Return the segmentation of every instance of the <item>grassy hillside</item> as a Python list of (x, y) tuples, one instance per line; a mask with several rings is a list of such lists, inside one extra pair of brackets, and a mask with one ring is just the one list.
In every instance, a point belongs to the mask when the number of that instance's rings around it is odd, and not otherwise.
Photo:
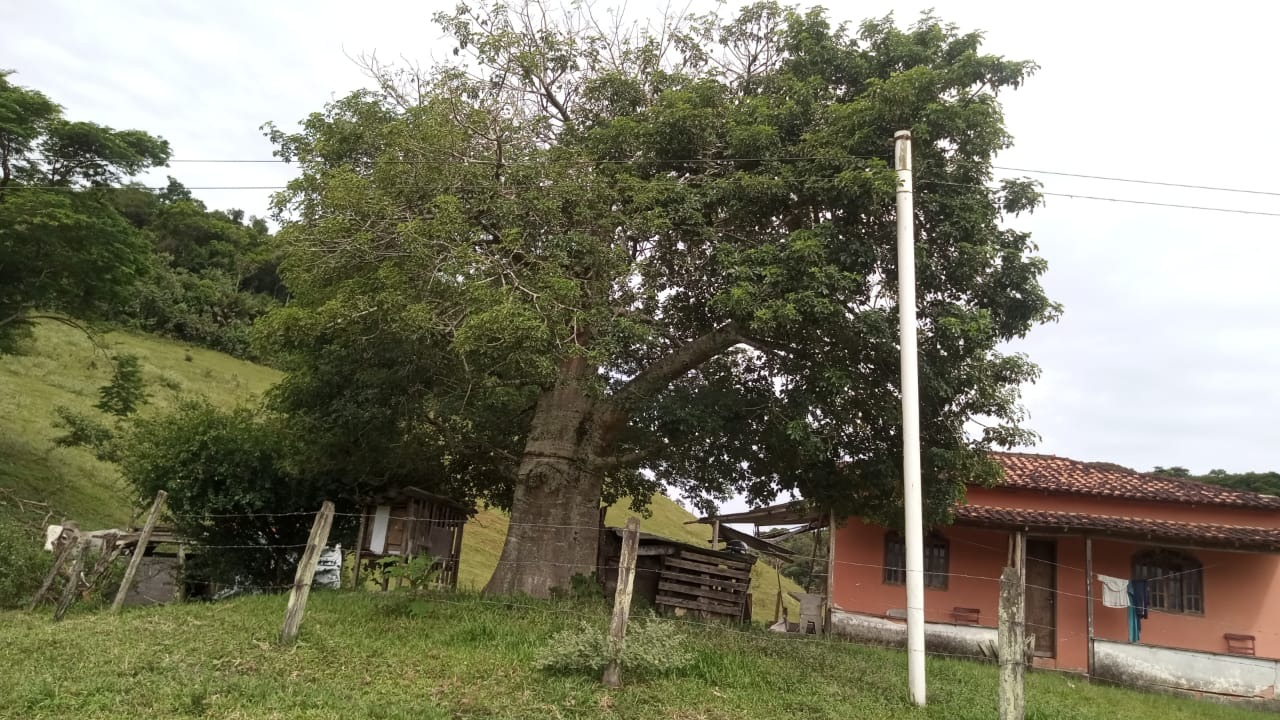
[[(55, 408), (62, 405), (83, 413), (94, 413), (100, 387), (108, 381), (111, 367), (107, 352), (138, 354), (151, 399), (143, 413), (170, 407), (182, 393), (200, 393), (225, 406), (252, 401), (280, 377), (277, 371), (218, 353), (151, 336), (120, 332), (107, 334), (99, 340), (105, 350), (96, 347), (79, 331), (52, 321), (38, 325), (33, 342), (21, 356), (0, 356), (0, 488), (21, 499), (48, 502), (55, 512), (51, 520), (76, 519), (87, 529), (126, 523), (131, 512), (115, 466), (96, 460), (86, 449), (55, 447)], [(482, 588), (494, 569), (508, 525), (505, 515), (488, 509), (477, 516), (464, 532), (461, 586)], [(650, 517), (641, 519), (644, 531), (700, 544), (708, 542), (710, 530), (705, 526), (683, 524), (694, 517), (665, 496), (655, 496)], [(775, 574), (759, 563), (752, 577), (756, 619), (771, 620), (778, 586)], [(0, 521), (16, 519), (28, 524), (41, 522), (44, 513), (36, 509), (21, 514), (10, 496), (0, 495)], [(609, 511), (608, 523), (620, 526), (629, 514), (625, 502)], [(784, 591), (799, 589), (784, 577)], [(797, 606), (788, 595), (785, 600), (793, 609)]]
[[(603, 629), (607, 621), (605, 606), (543, 603), (501, 604), (459, 594), (409, 603), (403, 595), (319, 592), (312, 595), (298, 646), (286, 650), (275, 646), (285, 602), (280, 596), (250, 597), (225, 602), (129, 610), (117, 618), (76, 612), (57, 627), (44, 615), (0, 613), (6, 641), (0, 644), (0, 718), (91, 720), (113, 718), (308, 719), (601, 718), (623, 720), (907, 720), (987, 720), (996, 716), (997, 668), (992, 664), (933, 658), (928, 661), (930, 705), (922, 710), (909, 706), (905, 657), (900, 651), (680, 624), (695, 656), (692, 666), (665, 677), (638, 678), (624, 673), (625, 688), (606, 691), (594, 675), (554, 675), (535, 670), (532, 662), (554, 633), (583, 619)], [(1033, 672), (1027, 678), (1028, 719), (1247, 720), (1264, 716), (1239, 708), (1088, 684), (1073, 676)]]
[[(34, 340), (21, 355), (0, 356), (0, 487), (21, 499), (48, 502), (54, 512), (52, 520), (76, 519), (85, 527), (98, 527), (127, 522), (130, 511), (114, 465), (96, 460), (88, 450), (58, 447), (52, 441), (60, 433), (53, 425), (56, 407), (62, 406), (91, 415), (98, 400), (98, 389), (109, 380), (111, 365), (107, 352), (138, 354), (151, 398), (143, 413), (171, 406), (181, 393), (198, 393), (227, 406), (250, 399), (266, 390), (280, 375), (274, 370), (218, 353), (146, 335), (113, 332), (100, 338), (102, 348), (96, 347), (80, 331), (55, 322), (44, 321), (36, 328)], [(0, 518), (19, 519), (28, 524), (43, 519), (43, 512), (19, 513), (11, 497), (0, 496), (9, 503), (0, 506)]]

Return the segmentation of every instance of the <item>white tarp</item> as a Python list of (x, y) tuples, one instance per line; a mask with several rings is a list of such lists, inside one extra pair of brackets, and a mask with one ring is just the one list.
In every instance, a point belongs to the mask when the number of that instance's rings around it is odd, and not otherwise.
[(342, 546), (338, 544), (323, 551), (318, 562), (317, 569), (313, 583), (313, 588), (325, 588), (336, 589), (340, 588), (342, 564)]

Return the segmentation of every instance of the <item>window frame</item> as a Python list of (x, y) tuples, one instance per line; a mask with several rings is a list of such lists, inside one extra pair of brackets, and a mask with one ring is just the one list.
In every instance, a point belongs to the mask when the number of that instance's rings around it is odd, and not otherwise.
[(1205, 615), (1205, 604), (1203, 563), (1193, 555), (1184, 551), (1166, 548), (1152, 548), (1139, 551), (1131, 557), (1132, 579), (1147, 581), (1149, 610), (1182, 615), (1201, 616)]
[[(924, 549), (925, 571), (925, 588), (945, 591), (949, 589), (950, 544), (946, 538), (938, 533), (930, 533), (925, 539)], [(892, 530), (885, 533), (883, 540), (882, 583), (888, 585), (905, 585), (906, 576), (905, 563), (905, 537), (900, 533)]]

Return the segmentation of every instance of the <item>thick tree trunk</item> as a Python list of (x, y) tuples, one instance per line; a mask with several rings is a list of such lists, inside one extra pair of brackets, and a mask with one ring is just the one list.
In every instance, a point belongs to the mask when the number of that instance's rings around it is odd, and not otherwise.
[(524, 594), (547, 598), (554, 587), (568, 588), (573, 575), (595, 572), (602, 478), (593, 466), (600, 435), (595, 427), (596, 401), (584, 391), (595, 370), (580, 357), (565, 362), (559, 383), (540, 397), (518, 469), (508, 533), (497, 568), (484, 591), (489, 594)]

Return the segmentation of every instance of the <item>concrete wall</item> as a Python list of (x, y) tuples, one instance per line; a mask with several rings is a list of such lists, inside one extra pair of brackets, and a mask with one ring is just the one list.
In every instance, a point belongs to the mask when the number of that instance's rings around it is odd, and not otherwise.
[[(926, 650), (931, 653), (954, 655), (984, 659), (995, 659), (997, 655), (997, 632), (994, 628), (940, 623), (926, 623)], [(904, 647), (906, 642), (906, 627), (904, 621), (842, 611), (833, 609), (831, 613), (831, 633), (860, 643)]]
[(125, 603), (129, 605), (151, 605), (175, 601), (177, 596), (178, 562), (175, 557), (149, 556), (143, 558), (136, 575), (134, 584), (127, 593)]
[(1099, 640), (1095, 642), (1096, 676), (1123, 684), (1235, 697), (1271, 700), (1280, 681), (1280, 662), (1269, 659), (1222, 655)]
[[(1189, 550), (1203, 565), (1205, 613), (1198, 615), (1153, 611), (1143, 623), (1141, 643), (1208, 653), (1226, 653), (1225, 633), (1255, 635), (1257, 656), (1280, 659), (1280, 637), (1273, 620), (1280, 615), (1280, 555)], [(926, 588), (926, 622), (951, 624), (955, 607), (979, 608), (981, 626), (994, 628), (997, 620), (999, 575), (1007, 560), (1009, 532), (952, 526), (941, 531), (950, 543), (950, 574), (947, 590)], [(905, 586), (883, 583), (884, 529), (855, 519), (838, 526), (835, 533), (835, 558), (832, 588), (834, 609), (884, 618), (906, 608)], [(1037, 663), (1051, 668), (1082, 671), (1087, 668), (1087, 615), (1084, 541), (1082, 537), (1057, 535), (1034, 536), (1055, 540), (1057, 551), (1056, 596), (1057, 656)], [(1152, 546), (1132, 542), (1097, 539), (1093, 544), (1094, 573), (1130, 577), (1133, 555)], [(1102, 607), (1100, 585), (1094, 583), (1095, 638), (1127, 643), (1127, 609)], [(1094, 507), (1093, 512), (1121, 512), (1110, 508)], [(1007, 498), (1001, 503), (1011, 506), (1017, 498)]]

